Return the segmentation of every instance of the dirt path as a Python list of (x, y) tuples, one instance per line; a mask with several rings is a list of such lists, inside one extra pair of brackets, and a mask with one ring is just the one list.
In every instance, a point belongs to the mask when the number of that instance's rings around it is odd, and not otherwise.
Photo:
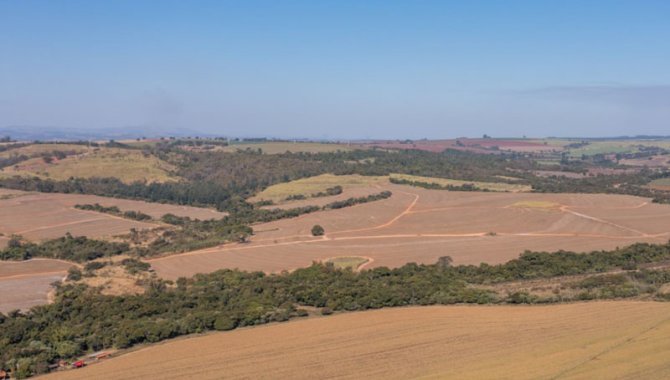
[[(485, 207), (467, 206), (460, 206), (413, 211), (420, 198), (420, 194), (396, 190), (396, 192), (411, 196), (414, 198), (405, 209), (387, 222), (371, 227), (331, 232), (319, 238), (304, 234), (287, 236), (270, 239), (262, 239), (243, 244), (230, 244), (146, 260), (148, 262), (154, 262), (169, 259), (173, 257), (209, 254), (230, 251), (240, 251), (253, 249), (297, 245), (333, 241), (340, 242), (344, 241), (409, 238), (460, 238), (483, 237), (489, 236), (490, 232), (486, 231), (463, 233), (423, 233), (363, 235), (359, 236), (338, 236), (345, 234), (381, 230), (389, 227), (408, 214), (431, 212), (453, 209), (481, 209)], [(552, 233), (532, 232), (510, 233), (497, 233), (496, 236), (537, 237), (566, 237), (599, 238), (622, 240), (630, 240), (634, 238), (658, 238), (670, 235), (669, 233), (650, 234), (599, 218), (572, 210), (566, 204), (556, 209), (561, 212), (569, 214), (585, 219), (635, 233), (636, 237), (600, 234), (576, 233)], [(627, 209), (644, 207), (648, 202), (625, 208)], [(362, 267), (369, 266), (372, 260), (360, 266)], [(507, 206), (495, 207), (503, 209)]]
[(419, 194), (400, 191), (398, 192), (409, 195), (414, 196), (414, 199), (406, 209), (389, 221), (380, 225), (372, 227), (357, 229), (338, 231), (328, 234), (328, 235), (348, 233), (369, 231), (373, 230), (382, 229), (388, 227), (392, 225), (404, 216), (410, 213), (420, 198)]
[(21, 231), (15, 233), (19, 235), (23, 234), (38, 231), (50, 229), (54, 228), (59, 227), (74, 225), (101, 220), (104, 220), (108, 218), (102, 217), (99, 217), (95, 218), (87, 219), (76, 221), (63, 223), (50, 225)]
[(617, 228), (638, 234), (642, 237), (649, 237), (648, 234), (641, 231), (624, 226), (611, 222), (606, 220), (581, 213), (569, 209), (569, 206), (565, 206), (565, 205), (560, 208), (562, 212), (568, 213), (576, 216), (608, 225)]

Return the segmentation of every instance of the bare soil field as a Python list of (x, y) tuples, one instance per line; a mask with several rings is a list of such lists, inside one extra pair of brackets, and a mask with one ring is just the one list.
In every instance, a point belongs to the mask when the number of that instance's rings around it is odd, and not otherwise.
[(33, 259), (33, 260), (17, 262), (0, 261), (0, 312), (6, 313), (6, 312), (17, 309), (26, 310), (33, 306), (44, 304), (48, 302), (48, 294), (52, 289), (51, 284), (64, 278), (68, 270), (73, 264), (58, 260), (42, 259)]
[(670, 303), (621, 301), (583, 303), (543, 306), (442, 306), (387, 309), (319, 317), (176, 340), (134, 351), (82, 369), (50, 374), (45, 379), (169, 379), (186, 378), (209, 379), (335, 379), (444, 379), (593, 379), (597, 378), (640, 379), (664, 379), (670, 377), (670, 362), (666, 359), (670, 348)]
[(636, 166), (644, 166), (652, 168), (666, 168), (670, 167), (670, 155), (658, 155), (646, 158), (628, 159), (623, 159), (618, 162), (623, 165)]
[[(562, 249), (583, 252), (624, 246), (637, 242), (664, 243), (670, 236), (670, 206), (651, 203), (648, 199), (630, 196), (595, 194), (563, 194), (456, 192), (424, 189), (399, 185), (387, 185), (382, 188), (393, 192), (392, 198), (336, 210), (323, 211), (254, 226), (255, 235), (249, 243), (228, 245), (150, 260), (152, 266), (160, 276), (171, 279), (224, 268), (276, 272), (308, 266), (313, 262), (340, 256), (359, 256), (371, 259), (366, 268), (380, 266), (397, 267), (409, 262), (434, 263), (441, 256), (451, 256), (456, 264), (502, 263), (517, 257), (525, 250), (554, 251)], [(313, 237), (310, 232), (315, 223), (325, 228), (325, 236)]]
[(661, 178), (663, 179), (658, 179), (651, 182), (648, 186), (653, 189), (665, 191), (670, 191), (670, 178)]
[(0, 189), (0, 231), (5, 238), (13, 234), (18, 234), (30, 240), (40, 240), (60, 237), (69, 232), (75, 236), (84, 235), (90, 237), (107, 237), (128, 232), (131, 228), (142, 229), (158, 227), (155, 223), (140, 222), (98, 212), (75, 209), (75, 204), (91, 204), (98, 203), (104, 206), (117, 206), (123, 211), (140, 211), (153, 217), (158, 218), (167, 213), (201, 219), (219, 218), (225, 214), (210, 209), (162, 204), (85, 195), (46, 193), (34, 193)]

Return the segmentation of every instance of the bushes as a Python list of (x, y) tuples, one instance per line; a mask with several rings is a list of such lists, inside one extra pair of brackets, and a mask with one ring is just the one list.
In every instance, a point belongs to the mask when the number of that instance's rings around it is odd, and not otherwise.
[[(530, 278), (546, 278), (566, 274), (594, 273), (619, 268), (622, 263), (660, 262), (670, 259), (670, 245), (637, 244), (629, 247), (608, 252), (600, 251), (584, 254), (561, 252), (551, 254), (528, 252), (518, 259), (501, 265), (459, 266), (446, 265), (447, 259), (441, 260), (441, 265), (426, 265), (408, 264), (397, 269), (379, 268), (357, 272), (337, 270), (331, 266), (318, 264), (288, 273), (269, 275), (259, 272), (243, 272), (235, 270), (223, 270), (209, 274), (201, 274), (189, 279), (179, 279), (175, 287), (157, 279), (147, 285), (148, 289), (143, 295), (105, 296), (95, 289), (79, 284), (60, 285), (54, 304), (36, 307), (26, 314), (16, 313), (0, 317), (0, 368), (8, 368), (16, 359), (31, 363), (29, 373), (37, 373), (49, 363), (78, 356), (84, 353), (112, 347), (125, 348), (142, 342), (155, 342), (181, 335), (210, 330), (223, 330), (284, 320), (305, 315), (304, 309), (296, 309), (294, 304), (320, 308), (323, 316), (336, 311), (373, 309), (396, 306), (467, 303), (520, 303), (557, 302), (562, 298), (542, 299), (532, 293), (520, 291), (505, 295), (478, 284)], [(670, 282), (670, 271), (644, 271), (602, 276), (583, 280), (575, 286), (582, 291), (571, 299), (631, 297)], [(658, 298), (670, 297), (659, 293)], [(125, 265), (137, 264), (128, 260)]]
[(129, 258), (128, 259), (124, 259), (121, 263), (125, 268), (128, 273), (133, 275), (143, 271), (147, 271), (151, 268), (150, 264), (133, 258)]
[(311, 234), (314, 236), (323, 236), (325, 233), (325, 231), (323, 227), (319, 225), (314, 225), (311, 230)]
[(101, 257), (110, 257), (130, 252), (129, 244), (123, 243), (109, 242), (91, 239), (84, 237), (74, 237), (68, 233), (65, 237), (50, 240), (41, 244), (28, 243), (24, 243), (16, 247), (8, 247), (0, 251), (0, 260), (26, 260), (34, 257), (38, 257), (58, 259), (80, 262), (84, 262), (94, 260)]
[(94, 204), (78, 204), (73, 207), (84, 210), (93, 211), (110, 214), (126, 218), (141, 221), (150, 220), (153, 218), (149, 215), (138, 211), (128, 211), (122, 212), (118, 207), (114, 206), (106, 207), (96, 203)]

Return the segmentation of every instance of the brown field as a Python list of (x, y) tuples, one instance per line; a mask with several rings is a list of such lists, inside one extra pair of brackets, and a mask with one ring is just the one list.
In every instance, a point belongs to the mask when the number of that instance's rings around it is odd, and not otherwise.
[(156, 218), (168, 213), (202, 219), (220, 218), (225, 214), (210, 209), (162, 204), (85, 195), (46, 193), (33, 193), (10, 190), (0, 189), (0, 230), (5, 239), (12, 234), (18, 234), (29, 240), (39, 240), (60, 237), (69, 232), (74, 235), (83, 235), (91, 237), (107, 237), (128, 232), (131, 228), (142, 229), (158, 227), (155, 223), (140, 222), (98, 212), (74, 209), (75, 204), (91, 204), (98, 203), (104, 206), (117, 206), (123, 211), (140, 211)]
[(11, 149), (0, 153), (0, 158), (7, 158), (13, 156), (17, 156), (24, 155), (30, 157), (42, 154), (51, 154), (56, 151), (83, 153), (90, 149), (86, 146), (77, 144), (32, 144), (27, 146)]
[(514, 139), (483, 139), (461, 138), (462, 139), (440, 140), (417, 140), (409, 142), (391, 141), (379, 141), (360, 144), (361, 147), (368, 148), (375, 147), (385, 149), (414, 149), (435, 152), (441, 152), (447, 149), (451, 149), (476, 152), (479, 153), (493, 153), (505, 151), (526, 152), (561, 151), (564, 149), (561, 146), (553, 144), (545, 144), (544, 142), (536, 140)]
[(307, 142), (263, 142), (261, 143), (246, 143), (234, 144), (221, 148), (213, 149), (229, 152), (235, 152), (239, 150), (244, 150), (248, 149), (255, 150), (261, 149), (266, 154), (280, 154), (288, 152), (299, 153), (299, 152), (310, 153), (321, 153), (341, 151), (348, 151), (352, 150), (352, 147), (346, 144)]
[(17, 309), (26, 310), (33, 306), (44, 304), (48, 302), (48, 294), (52, 290), (51, 283), (62, 280), (66, 276), (67, 271), (73, 264), (58, 260), (42, 259), (34, 259), (29, 261), (15, 262), (0, 261), (0, 312), (6, 313), (6, 312)]
[(662, 178), (653, 181), (647, 185), (650, 187), (650, 188), (663, 191), (670, 191), (670, 178)]
[(169, 379), (186, 378), (209, 379), (362, 379), (559, 379), (665, 379), (670, 377), (670, 363), (667, 356), (670, 349), (670, 303), (614, 301), (541, 306), (440, 306), (387, 309), (320, 317), (171, 341), (131, 352), (85, 368), (47, 375), (45, 379)]
[(670, 155), (658, 155), (646, 158), (628, 159), (623, 159), (618, 162), (623, 165), (636, 166), (646, 166), (652, 168), (666, 168), (670, 167)]
[[(552, 251), (563, 249), (581, 252), (614, 248), (638, 242), (665, 243), (670, 236), (670, 206), (651, 203), (648, 199), (621, 195), (458, 192), (431, 190), (399, 185), (385, 185), (393, 194), (392, 198), (336, 210), (324, 211), (254, 226), (255, 234), (250, 243), (217, 247), (150, 260), (151, 264), (160, 276), (171, 279), (224, 268), (273, 272), (308, 266), (313, 262), (340, 256), (360, 256), (372, 259), (365, 268), (379, 266), (398, 267), (408, 262), (433, 263), (441, 256), (451, 256), (456, 264), (502, 263), (514, 258), (525, 250)], [(327, 233), (322, 237), (312, 237), (310, 231), (314, 224), (321, 224)]]

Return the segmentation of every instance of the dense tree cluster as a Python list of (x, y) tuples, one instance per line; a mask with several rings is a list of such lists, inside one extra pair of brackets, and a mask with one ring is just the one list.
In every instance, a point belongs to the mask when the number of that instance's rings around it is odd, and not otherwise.
[(59, 259), (77, 262), (84, 262), (96, 259), (102, 257), (109, 257), (118, 255), (129, 252), (130, 246), (126, 243), (109, 242), (91, 239), (84, 237), (74, 237), (68, 233), (66, 236), (48, 241), (41, 244), (22, 242), (16, 239), (4, 249), (0, 251), (0, 260), (27, 260), (36, 257)]
[(482, 189), (478, 187), (471, 183), (467, 183), (460, 185), (441, 185), (437, 183), (433, 182), (416, 181), (399, 178), (390, 177), (390, 182), (396, 184), (408, 185), (418, 187), (429, 189), (439, 190), (460, 191), (479, 191), (488, 192), (488, 189)]
[(151, 220), (153, 218), (149, 215), (138, 211), (134, 211), (130, 210), (122, 212), (117, 206), (112, 206), (106, 207), (96, 203), (94, 204), (78, 204), (73, 207), (83, 210), (100, 212), (102, 213), (106, 213), (130, 219), (141, 221)]

